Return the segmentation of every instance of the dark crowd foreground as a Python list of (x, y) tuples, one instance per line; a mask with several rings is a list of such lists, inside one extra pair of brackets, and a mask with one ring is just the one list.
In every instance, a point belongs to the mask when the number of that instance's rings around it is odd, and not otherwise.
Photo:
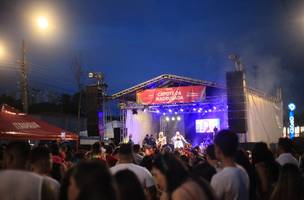
[(304, 199), (304, 188), (300, 158), (293, 154), (293, 148), (291, 140), (287, 138), (279, 138), (276, 153), (271, 151), (266, 143), (261, 142), (256, 144), (251, 152), (238, 148), (238, 135), (228, 130), (222, 130), (215, 136), (214, 143), (205, 149), (187, 147), (173, 150), (171, 145), (159, 146), (153, 143), (141, 146), (137, 144), (129, 143), (116, 146), (112, 143), (106, 144), (99, 142), (94, 144), (89, 151), (81, 151), (75, 152), (68, 144), (49, 143), (31, 147), (29, 143), (20, 141), (14, 141), (2, 146), (0, 180), (0, 200), (19, 200), (23, 199), (32, 200), (40, 199), (55, 200), (155, 200), (244, 200), (251, 199), (264, 200), (268, 199), (275, 200), (297, 200)]

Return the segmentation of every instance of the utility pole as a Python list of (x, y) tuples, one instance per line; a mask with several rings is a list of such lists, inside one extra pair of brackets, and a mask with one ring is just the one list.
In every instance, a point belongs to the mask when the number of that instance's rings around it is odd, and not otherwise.
[(24, 113), (28, 113), (28, 72), (26, 60), (26, 51), (25, 42), (23, 38), (22, 42), (21, 57), (20, 65), (21, 73), (21, 86), (20, 90), (21, 92), (21, 99)]

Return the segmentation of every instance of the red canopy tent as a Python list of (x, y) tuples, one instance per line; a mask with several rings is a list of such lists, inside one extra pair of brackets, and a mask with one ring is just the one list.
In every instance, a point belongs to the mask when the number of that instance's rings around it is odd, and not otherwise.
[(0, 139), (13, 139), (36, 140), (78, 140), (79, 136), (72, 132), (67, 131), (38, 119), (35, 118), (27, 114), (23, 113), (16, 109), (7, 105), (2, 105), (0, 113)]

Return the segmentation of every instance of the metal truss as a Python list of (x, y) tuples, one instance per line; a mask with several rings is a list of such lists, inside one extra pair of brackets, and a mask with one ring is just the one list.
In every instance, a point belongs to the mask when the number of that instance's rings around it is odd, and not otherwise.
[(121, 97), (125, 95), (142, 89), (154, 83), (156, 83), (162, 80), (167, 80), (167, 82), (166, 82), (159, 86), (164, 86), (170, 82), (171, 81), (173, 81), (187, 83), (190, 85), (202, 85), (206, 86), (219, 88), (222, 89), (226, 89), (226, 87), (212, 82), (195, 79), (180, 76), (168, 74), (164, 74), (159, 76), (142, 83), (139, 84), (127, 89), (121, 91), (112, 95), (111, 97), (112, 99), (116, 99)]

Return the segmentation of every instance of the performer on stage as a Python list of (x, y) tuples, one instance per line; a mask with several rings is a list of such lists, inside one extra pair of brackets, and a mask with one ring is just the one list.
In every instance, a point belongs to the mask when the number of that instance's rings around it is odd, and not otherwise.
[(184, 143), (187, 144), (189, 143), (185, 140), (185, 139), (180, 133), (179, 131), (176, 131), (175, 137), (174, 135), (171, 140), (173, 144), (175, 149), (179, 148), (183, 148), (184, 147)]
[(158, 148), (162, 148), (163, 146), (167, 144), (167, 140), (166, 137), (165, 137), (163, 132), (159, 132), (159, 136), (156, 142), (158, 147)]

